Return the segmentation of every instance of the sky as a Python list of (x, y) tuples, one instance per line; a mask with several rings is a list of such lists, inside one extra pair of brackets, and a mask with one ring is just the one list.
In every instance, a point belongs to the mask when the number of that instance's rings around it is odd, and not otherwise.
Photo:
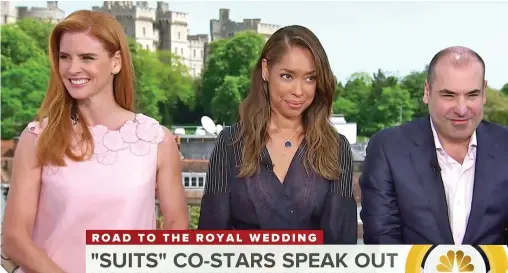
[[(277, 2), (259, 1), (168, 1), (171, 10), (189, 13), (189, 34), (209, 34), (210, 28), (209, 19), (218, 19), (220, 8), (230, 8), (230, 18), (235, 21), (241, 21), (245, 18), (260, 18), (264, 23), (275, 24), (282, 26), (296, 24), (305, 26), (315, 33), (325, 48), (334, 72), (340, 81), (345, 81), (352, 73), (365, 72), (371, 74), (380, 69), (392, 75), (403, 76), (413, 71), (422, 71), (436, 52), (444, 48), (456, 45), (466, 46), (478, 52), (483, 58), (486, 64), (486, 77), (491, 87), (499, 89), (508, 82), (508, 21), (506, 17), (508, 6), (508, 1), (480, 2), (461, 1), (441, 2), (392, 1), (382, 2), (370, 2), (362, 1), (348, 2), (342, 1), (328, 2), (281, 1)], [(58, 5), (67, 15), (76, 10), (89, 9), (93, 6), (102, 6), (102, 1), (79, 2), (59, 1)], [(46, 6), (45, 1), (14, 1), (17, 6)], [(156, 6), (156, 1), (148, 1), (152, 8)]]

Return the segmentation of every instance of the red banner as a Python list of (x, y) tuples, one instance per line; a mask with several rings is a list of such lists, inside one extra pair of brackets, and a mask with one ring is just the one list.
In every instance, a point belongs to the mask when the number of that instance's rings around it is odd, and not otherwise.
[(293, 245), (297, 244), (306, 245), (315, 245), (323, 244), (323, 232), (319, 230), (275, 230), (271, 231), (267, 230), (259, 231), (241, 230), (221, 231), (188, 230), (180, 231), (158, 230), (88, 230), (86, 236), (86, 245), (170, 245), (174, 244), (179, 245), (236, 245), (240, 244), (269, 245)]

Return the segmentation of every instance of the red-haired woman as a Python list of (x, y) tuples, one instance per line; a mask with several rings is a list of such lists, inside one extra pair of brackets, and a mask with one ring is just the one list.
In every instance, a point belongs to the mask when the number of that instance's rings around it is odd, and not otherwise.
[(180, 159), (178, 149), (173, 135), (153, 118), (134, 112), (134, 76), (128, 44), (122, 26), (110, 15), (95, 11), (83, 10), (75, 12), (56, 25), (50, 36), (49, 53), (52, 71), (46, 95), (40, 110), (38, 121), (30, 123), (20, 136), (19, 144), (15, 154), (11, 185), (4, 217), (3, 236), (3, 252), (19, 266), (19, 272), (85, 272), (85, 231), (89, 229), (155, 229), (155, 193), (157, 189), (166, 229), (188, 229), (188, 218), (184, 190), (181, 181)]

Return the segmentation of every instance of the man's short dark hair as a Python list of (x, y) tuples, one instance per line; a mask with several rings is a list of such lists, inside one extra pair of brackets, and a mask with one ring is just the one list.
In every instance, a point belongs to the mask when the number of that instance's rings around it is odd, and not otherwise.
[(430, 86), (434, 79), (436, 67), (440, 60), (449, 55), (454, 54), (466, 54), (479, 61), (482, 67), (483, 71), (483, 81), (485, 78), (485, 63), (481, 56), (475, 51), (465, 47), (459, 46), (453, 46), (455, 47), (450, 47), (442, 50), (437, 53), (432, 59), (428, 67), (427, 76), (427, 80)]

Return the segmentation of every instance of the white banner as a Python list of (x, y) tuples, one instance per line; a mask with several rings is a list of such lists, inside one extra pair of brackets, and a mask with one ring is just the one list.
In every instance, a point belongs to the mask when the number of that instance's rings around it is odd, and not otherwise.
[[(430, 246), (373, 246), (363, 245), (349, 246), (327, 245), (210, 245), (87, 245), (87, 273), (198, 273), (318, 273), (322, 272), (331, 273), (409, 273), (464, 272), (487, 273), (487, 264), (490, 264), (490, 272), (508, 273), (507, 248), (502, 246), (490, 246), (480, 248), (487, 258), (483, 258), (479, 250), (470, 246), (438, 246), (434, 248)], [(423, 261), (427, 253), (427, 259)]]

